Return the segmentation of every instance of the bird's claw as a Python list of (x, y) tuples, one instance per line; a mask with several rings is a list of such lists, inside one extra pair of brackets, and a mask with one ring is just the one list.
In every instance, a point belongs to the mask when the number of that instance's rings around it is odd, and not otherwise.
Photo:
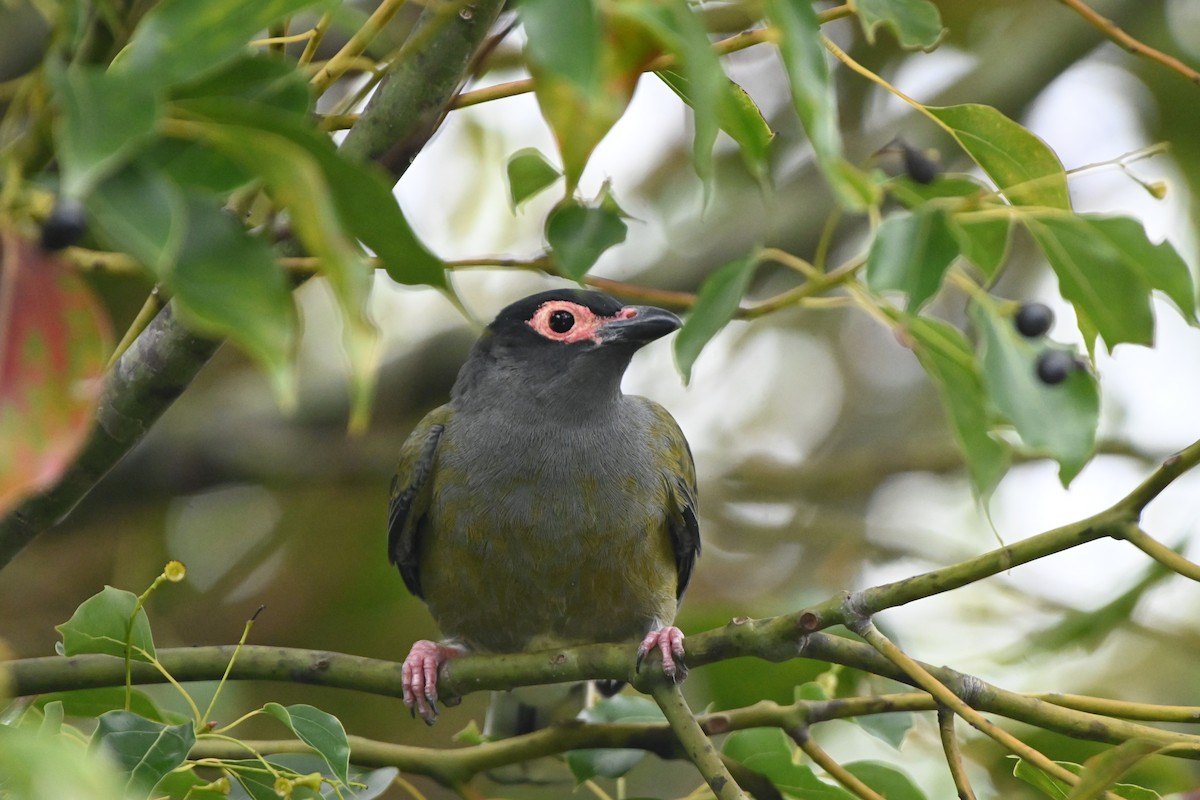
[(647, 633), (638, 648), (635, 670), (639, 672), (646, 656), (656, 648), (661, 654), (663, 673), (675, 683), (681, 683), (687, 676), (688, 671), (684, 659), (684, 636), (681, 630), (674, 626), (667, 626)]
[(413, 645), (402, 666), (402, 683), (403, 701), (415, 719), (418, 714), (427, 725), (433, 725), (439, 716), (437, 682), (439, 669), (444, 662), (453, 657), (463, 654), (463, 649), (426, 640), (418, 640)]

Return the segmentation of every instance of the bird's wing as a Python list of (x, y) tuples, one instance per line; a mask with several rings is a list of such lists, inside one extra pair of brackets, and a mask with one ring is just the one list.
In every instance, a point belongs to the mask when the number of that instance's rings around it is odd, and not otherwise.
[(417, 597), (423, 597), (419, 572), (419, 536), (422, 519), (427, 512), (430, 499), (431, 476), (435, 467), (438, 442), (451, 416), (450, 406), (442, 406), (429, 413), (417, 426), (402, 446), (397, 472), (391, 484), (388, 523), (388, 553), (390, 563), (397, 566), (407, 588)]
[(642, 398), (653, 415), (651, 440), (662, 457), (662, 472), (667, 491), (668, 503), (667, 525), (672, 540), (677, 572), (676, 596), (681, 599), (690, 580), (694, 565), (700, 553), (701, 545), (697, 515), (697, 483), (693, 457), (686, 438), (674, 418), (661, 405)]

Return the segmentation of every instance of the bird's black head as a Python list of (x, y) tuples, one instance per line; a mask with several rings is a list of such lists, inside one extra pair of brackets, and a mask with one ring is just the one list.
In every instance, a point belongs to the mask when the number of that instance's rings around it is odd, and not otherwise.
[(649, 306), (625, 305), (603, 293), (559, 288), (530, 296), (503, 308), (479, 340), (460, 374), (453, 393), (456, 402), (491, 405), (532, 400), (538, 405), (579, 409), (605, 403), (620, 395), (620, 379), (637, 349), (679, 328), (681, 320), (671, 312)]
[(610, 296), (597, 292), (566, 289), (556, 289), (529, 296), (510, 305), (501, 311), (488, 327), (492, 335), (508, 344), (562, 350), (564, 345), (570, 350), (580, 351), (614, 347), (632, 351), (677, 329), (680, 325), (680, 319), (671, 312), (648, 306), (626, 306)]

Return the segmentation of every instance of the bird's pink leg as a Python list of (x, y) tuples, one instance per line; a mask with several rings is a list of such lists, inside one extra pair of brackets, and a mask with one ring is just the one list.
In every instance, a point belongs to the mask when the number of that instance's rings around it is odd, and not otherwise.
[(461, 645), (436, 643), (428, 640), (418, 640), (413, 645), (402, 666), (403, 700), (405, 704), (414, 715), (419, 714), (428, 725), (432, 725), (438, 717), (437, 704), (438, 700), (437, 685), (439, 667), (448, 660), (465, 654), (467, 649)]
[(639, 671), (644, 658), (653, 650), (657, 649), (661, 653), (663, 673), (677, 683), (683, 682), (687, 675), (687, 668), (684, 662), (684, 636), (681, 630), (674, 626), (667, 626), (647, 633), (638, 648), (636, 666)]

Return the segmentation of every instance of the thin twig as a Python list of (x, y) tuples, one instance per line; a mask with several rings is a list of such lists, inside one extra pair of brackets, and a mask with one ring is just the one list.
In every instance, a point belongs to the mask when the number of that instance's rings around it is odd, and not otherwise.
[(311, 83), (318, 94), (322, 93), (343, 74), (358, 58), (404, 4), (406, 0), (384, 0), (338, 52), (312, 78)]
[(886, 800), (851, 773), (829, 755), (813, 741), (806, 727), (789, 732), (793, 739), (809, 758), (843, 786), (862, 800)]
[(1078, 783), (1079, 778), (1036, 749), (1028, 745), (993, 723), (972, 707), (881, 633), (867, 617), (850, 620), (849, 627), (900, 669), (921, 688), (927, 691), (946, 707), (1004, 747), (1053, 777), (1073, 787)]
[(1200, 581), (1200, 566), (1181, 555), (1155, 539), (1135, 525), (1130, 524), (1127, 529), (1127, 533), (1123, 538), (1145, 553), (1160, 564), (1183, 576), (1195, 581)]
[(731, 775), (720, 756), (700, 726), (687, 704), (679, 685), (669, 681), (664, 681), (653, 687), (652, 694), (687, 755), (704, 778), (718, 800), (748, 800)]
[(955, 714), (943, 706), (939, 706), (937, 714), (939, 732), (946, 760), (960, 800), (977, 800), (969, 781), (955, 730)]
[(1200, 84), (1200, 73), (1176, 58), (1160, 51), (1132, 37), (1111, 20), (1101, 15), (1080, 0), (1057, 0), (1074, 11), (1099, 30), (1108, 38), (1132, 54), (1142, 56), (1154, 61), (1178, 73), (1192, 82)]

